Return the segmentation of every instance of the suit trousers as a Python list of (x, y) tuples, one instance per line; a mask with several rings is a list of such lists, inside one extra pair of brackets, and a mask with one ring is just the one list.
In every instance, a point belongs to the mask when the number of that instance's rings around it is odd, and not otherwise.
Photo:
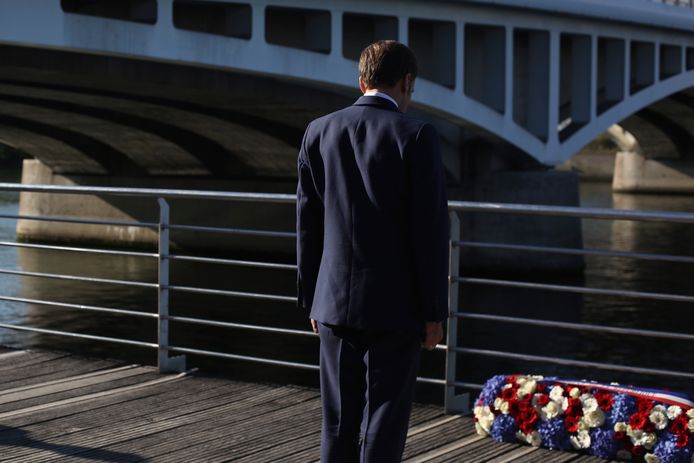
[(418, 333), (393, 332), (374, 332), (322, 324), (319, 326), (320, 346), (320, 376), (322, 411), (321, 463), (400, 463), (405, 444), (421, 349), (421, 340)]

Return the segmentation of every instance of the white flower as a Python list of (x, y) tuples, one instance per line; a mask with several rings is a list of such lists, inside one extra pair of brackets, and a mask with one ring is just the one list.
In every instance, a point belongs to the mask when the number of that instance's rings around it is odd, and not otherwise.
[(477, 419), (477, 424), (479, 424), (479, 427), (487, 433), (489, 433), (490, 430), (495, 417), (492, 411), (488, 405), (483, 407), (479, 406), (474, 408), (474, 414)]
[(552, 388), (549, 395), (551, 399), (555, 401), (559, 401), (563, 400), (563, 395), (564, 391), (562, 387), (557, 385)]
[(527, 442), (527, 439), (525, 435), (522, 431), (518, 430), (515, 435), (518, 440), (523, 442)]
[(580, 431), (589, 431), (590, 427), (588, 423), (585, 421), (585, 417), (582, 417), (578, 422), (577, 426), (577, 430)]
[(590, 447), (591, 441), (590, 434), (586, 431), (580, 431), (575, 435), (571, 435), (570, 439), (572, 446), (577, 449), (585, 449)]
[(656, 405), (650, 410), (653, 411), (657, 411), (667, 414), (667, 407), (664, 406), (659, 404), (660, 405)]
[(569, 392), (570, 397), (574, 398), (578, 398), (581, 396), (581, 392), (579, 388), (575, 387)]
[(657, 430), (662, 430), (666, 428), (669, 422), (666, 414), (661, 411), (657, 410), (652, 410), (649, 416), (649, 419), (655, 426)]
[(630, 426), (627, 431), (627, 435), (631, 438), (632, 443), (636, 443), (637, 441), (641, 439), (644, 433), (643, 430), (633, 429)]
[(569, 405), (569, 401), (568, 398), (564, 397), (562, 400), (562, 410), (565, 411), (567, 410)]
[(526, 436), (526, 440), (528, 444), (532, 445), (534, 447), (540, 447), (542, 442), (542, 440), (540, 434), (536, 431), (534, 431)]
[(516, 380), (515, 382), (520, 386), (521, 386), (527, 382), (528, 381), (528, 377), (526, 376), (519, 376)]
[(495, 399), (493, 404), (494, 408), (494, 409), (498, 410), (501, 408), (501, 404), (505, 401), (501, 398), (499, 397)]
[(484, 437), (488, 435), (488, 434), (487, 430), (484, 429), (479, 422), (476, 422), (475, 425), (475, 429), (477, 434), (480, 436)]
[(623, 450), (619, 450), (617, 454), (617, 458), (621, 460), (630, 460), (632, 459), (632, 455), (629, 451), (622, 449)]
[(592, 428), (602, 426), (605, 421), (605, 414), (601, 409), (597, 408), (598, 409), (591, 410), (584, 414), (583, 420), (588, 424), (588, 426)]
[(510, 404), (509, 402), (499, 398), (498, 397), (495, 401), (494, 405), (495, 409), (500, 411), (502, 414), (507, 415), (510, 413)]
[(624, 422), (616, 422), (614, 426), (614, 431), (617, 432), (626, 432), (627, 430), (628, 425)]
[(669, 419), (673, 420), (679, 416), (682, 412), (682, 411), (681, 407), (674, 405), (667, 408), (667, 415)]
[(642, 444), (647, 450), (651, 450), (657, 441), (657, 437), (655, 433), (645, 433), (639, 441), (641, 446)]
[(693, 434), (694, 434), (694, 418), (688, 421), (688, 431)]
[(694, 418), (694, 408), (687, 410), (687, 412), (686, 413), (689, 418)]
[(541, 381), (544, 380), (544, 376), (542, 375), (532, 375), (531, 378), (537, 381)]
[(547, 405), (540, 410), (540, 415), (541, 419), (546, 421), (550, 419), (554, 418), (562, 414), (562, 410), (560, 405), (554, 401), (549, 401)]
[(648, 463), (660, 463), (660, 459), (654, 454), (650, 453), (646, 453), (644, 456), (645, 462)]
[(505, 384), (502, 388), (502, 390), (505, 390), (513, 387), (513, 385), (511, 384)]
[(524, 382), (519, 388), (517, 392), (518, 396), (521, 397), (534, 394), (537, 386), (536, 380), (529, 379)]
[(598, 410), (599, 408), (597, 400), (591, 395), (585, 395), (581, 397), (583, 408), (583, 410), (584, 414), (585, 414), (592, 411)]

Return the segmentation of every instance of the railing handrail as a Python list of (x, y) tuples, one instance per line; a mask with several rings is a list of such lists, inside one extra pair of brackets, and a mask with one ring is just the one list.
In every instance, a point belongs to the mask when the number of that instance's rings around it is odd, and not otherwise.
[[(197, 190), (84, 186), (30, 185), (7, 183), (0, 183), (0, 191), (64, 194), (87, 194), (111, 196), (126, 196), (177, 199), (200, 199), (245, 202), (261, 202), (281, 204), (292, 204), (296, 202), (295, 194), (218, 191), (214, 190)], [(642, 211), (635, 211), (605, 208), (590, 208), (574, 206), (557, 206), (517, 203), (499, 203), (451, 200), (447, 203), (450, 211), (468, 211), (498, 213), (509, 213), (533, 215), (543, 215), (610, 220), (624, 220), (687, 223), (694, 224), (694, 212)], [(185, 226), (175, 225), (171, 228), (180, 228)], [(147, 223), (148, 227), (155, 225)]]

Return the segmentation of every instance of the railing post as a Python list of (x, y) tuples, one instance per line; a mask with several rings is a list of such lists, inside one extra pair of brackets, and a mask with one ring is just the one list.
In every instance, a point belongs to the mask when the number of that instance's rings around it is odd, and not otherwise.
[(168, 349), (169, 345), (169, 276), (170, 264), (169, 251), (170, 247), (169, 236), (170, 232), (169, 223), (169, 206), (167, 202), (164, 198), (158, 198), (160, 216), (159, 216), (158, 239), (158, 368), (160, 373), (175, 372), (180, 372), (185, 371), (185, 356), (170, 357)]
[(456, 394), (456, 388), (454, 384), (457, 378), (457, 354), (455, 350), (458, 345), (458, 319), (455, 314), (459, 307), (459, 284), (458, 280), (460, 265), (460, 248), (457, 243), (461, 240), (461, 231), (460, 220), (456, 211), (452, 211), (450, 215), (449, 271), (449, 312), (447, 328), (446, 372), (445, 413), (449, 414), (456, 413), (466, 413), (470, 412), (469, 393)]

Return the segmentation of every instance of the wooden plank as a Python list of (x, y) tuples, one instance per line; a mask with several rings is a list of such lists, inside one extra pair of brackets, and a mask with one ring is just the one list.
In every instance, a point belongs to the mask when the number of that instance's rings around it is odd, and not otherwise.
[[(118, 394), (123, 392), (145, 387), (149, 387), (160, 383), (177, 379), (177, 377), (162, 377), (149, 381), (142, 382), (114, 388), (79, 396), (63, 399), (48, 403), (43, 403), (38, 405), (0, 413), (0, 419), (5, 419), (44, 410), (48, 408), (59, 407), (76, 403), (95, 399), (114, 394)], [(126, 380), (132, 379), (128, 377)]]
[[(105, 426), (112, 427), (113, 417), (117, 417), (119, 422), (125, 422), (139, 417), (156, 415), (160, 420), (167, 413), (184, 413), (192, 409), (201, 409), (217, 405), (213, 400), (222, 396), (228, 403), (229, 385), (218, 381), (211, 384), (206, 381), (199, 381), (186, 381), (184, 385), (179, 381), (164, 382), (151, 387), (143, 388), (108, 396), (85, 403), (81, 402), (70, 407), (61, 407), (60, 415), (56, 415), (56, 409), (37, 414), (36, 425), (29, 422), (19, 425), (36, 439), (48, 439), (79, 430), (87, 430)], [(250, 384), (240, 385), (233, 384), (234, 400), (239, 400), (245, 396), (257, 392), (257, 388)], [(4, 437), (2, 442), (7, 444), (20, 442), (10, 442)], [(15, 424), (4, 419), (3, 424)]]
[(453, 442), (431, 450), (425, 453), (402, 460), (409, 463), (421, 463), (430, 461), (437, 457), (461, 448), (467, 446), (471, 445), (483, 439), (482, 437), (475, 435)]
[(11, 350), (3, 348), (0, 348), (0, 362), (4, 362), (8, 359), (28, 354), (28, 350)]
[[(219, 423), (228, 421), (232, 423), (241, 421), (241, 427), (252, 421), (253, 417), (266, 413), (269, 409), (285, 407), (281, 404), (274, 404), (272, 399), (279, 396), (294, 395), (299, 395), (303, 393), (287, 388), (279, 388), (256, 394), (245, 400), (215, 407), (208, 410), (197, 411), (168, 419), (158, 420), (154, 417), (146, 416), (126, 423), (114, 422), (112, 426), (106, 426), (87, 432), (77, 432), (62, 436), (54, 443), (52, 439), (46, 441), (50, 445), (59, 443), (65, 448), (61, 451), (62, 457), (50, 452), (38, 454), (21, 450), (8, 461), (32, 463), (32, 458), (41, 457), (43, 461), (51, 461), (62, 458), (66, 455), (76, 455), (94, 449), (100, 449), (118, 443), (141, 438), (145, 436), (162, 433), (186, 425), (209, 425), (217, 427)], [(305, 393), (315, 396), (315, 393)]]

